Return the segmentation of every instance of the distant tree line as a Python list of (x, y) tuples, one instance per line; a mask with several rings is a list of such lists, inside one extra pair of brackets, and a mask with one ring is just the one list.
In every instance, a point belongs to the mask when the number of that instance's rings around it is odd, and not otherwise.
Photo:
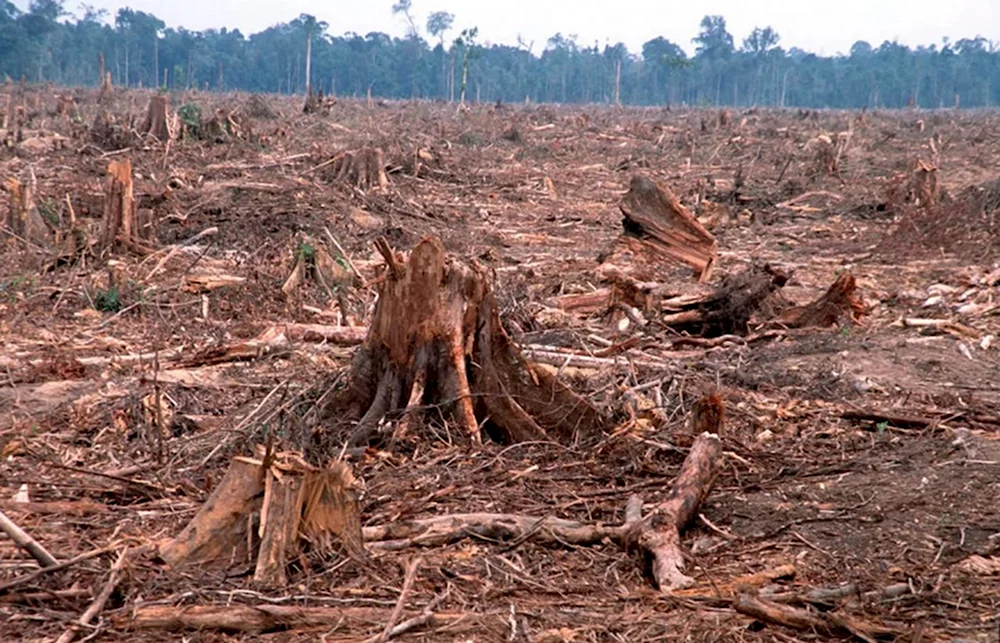
[(406, 21), (407, 35), (400, 39), (381, 33), (330, 35), (327, 24), (307, 14), (248, 36), (229, 29), (197, 31), (169, 28), (153, 14), (122, 7), (112, 19), (106, 12), (84, 4), (75, 16), (66, 11), (62, 0), (35, 0), (22, 12), (7, 0), (0, 0), (0, 78), (72, 85), (97, 85), (102, 61), (116, 85), (186, 89), (236, 89), (254, 92), (303, 93), (308, 88), (335, 95), (517, 102), (620, 103), (648, 105), (835, 107), (984, 107), (1000, 105), (1000, 54), (997, 44), (980, 37), (913, 48), (890, 41), (877, 46), (859, 40), (847, 54), (823, 57), (797, 48), (782, 49), (779, 36), (771, 27), (755, 28), (738, 46), (721, 15), (703, 18), (691, 57), (679, 45), (661, 37), (647, 41), (639, 52), (630, 52), (623, 44), (586, 46), (574, 36), (553, 35), (542, 48), (519, 40), (517, 46), (479, 43), (476, 28), (453, 34), (454, 16), (445, 12), (432, 12), (426, 21), (417, 21), (410, 0), (399, 0), (392, 11)]

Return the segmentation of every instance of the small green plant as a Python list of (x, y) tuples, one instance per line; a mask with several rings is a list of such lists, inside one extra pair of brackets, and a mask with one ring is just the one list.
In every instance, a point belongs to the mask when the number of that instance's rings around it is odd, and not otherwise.
[(303, 241), (299, 245), (296, 251), (296, 254), (299, 260), (305, 263), (309, 263), (313, 261), (315, 256), (315, 249), (309, 242)]
[(851, 334), (851, 330), (850, 326), (843, 326), (840, 331), (840, 335), (845, 338), (850, 336)]
[(122, 309), (122, 304), (119, 290), (115, 285), (106, 289), (97, 289), (92, 298), (95, 309), (102, 312), (118, 312)]
[(58, 228), (60, 223), (59, 206), (56, 202), (50, 199), (45, 199), (38, 204), (38, 210), (43, 219), (51, 228), (56, 229)]
[(881, 421), (876, 424), (876, 429), (877, 433), (881, 434), (885, 433), (889, 426), (887, 421)]
[(186, 103), (178, 108), (178, 117), (182, 123), (187, 134), (193, 138), (201, 138), (201, 114), (200, 107), (194, 103)]

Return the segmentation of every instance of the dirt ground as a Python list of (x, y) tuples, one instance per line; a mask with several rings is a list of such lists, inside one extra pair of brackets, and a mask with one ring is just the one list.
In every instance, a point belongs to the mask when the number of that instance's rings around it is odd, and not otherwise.
[[(132, 160), (138, 209), (152, 221), (154, 253), (88, 251), (64, 258), (6, 230), (0, 255), (0, 509), (62, 561), (105, 549), (68, 567), (10, 585), (38, 568), (25, 551), (0, 537), (0, 640), (54, 640), (77, 620), (103, 586), (121, 548), (134, 550), (109, 600), (77, 640), (353, 641), (381, 633), (384, 619), (261, 633), (136, 630), (130, 619), (139, 606), (264, 604), (393, 609), (411, 558), (422, 558), (403, 615), (414, 616), (433, 600), (441, 617), (398, 638), (428, 641), (781, 641), (838, 639), (838, 635), (763, 623), (733, 610), (733, 586), (745, 584), (804, 608), (810, 590), (854, 586), (838, 599), (809, 606), (895, 629), (901, 641), (998, 641), (1000, 623), (1000, 208), (1000, 113), (967, 111), (855, 112), (750, 111), (721, 126), (717, 111), (520, 105), (455, 105), (339, 100), (320, 113), (302, 114), (300, 101), (267, 97), (275, 118), (255, 116), (247, 95), (170, 96), (171, 106), (197, 101), (203, 114), (232, 114), (233, 127), (220, 136), (163, 143), (127, 136), (144, 115), (149, 93), (119, 91), (101, 106), (95, 92), (77, 91), (75, 113), (57, 114), (59, 89), (7, 87), (9, 123), (0, 152), (0, 177), (33, 183), (37, 207), (51, 226), (99, 230), (109, 160)], [(430, 422), (399, 442), (347, 457), (363, 487), (364, 525), (455, 513), (494, 512), (620, 524), (630, 493), (652, 505), (666, 496), (684, 458), (686, 417), (697, 396), (718, 390), (727, 412), (722, 471), (696, 522), (683, 535), (695, 587), (668, 596), (654, 589), (638, 557), (611, 543), (580, 548), (466, 538), (443, 546), (373, 553), (368, 560), (295, 571), (285, 591), (255, 589), (245, 560), (222, 570), (174, 570), (158, 562), (151, 546), (183, 529), (221, 478), (231, 458), (270, 440), (296, 449), (317, 409), (342, 382), (354, 348), (331, 342), (251, 343), (286, 323), (365, 326), (371, 312), (381, 258), (373, 244), (380, 236), (401, 253), (433, 233), (451, 254), (491, 268), (506, 329), (521, 346), (589, 355), (634, 336), (642, 341), (597, 365), (552, 367), (615, 422), (598, 444), (527, 443), (474, 447), (443, 424)], [(720, 244), (715, 281), (754, 264), (770, 264), (793, 275), (782, 294), (798, 304), (817, 298), (842, 271), (854, 274), (868, 309), (860, 323), (778, 332), (759, 340), (693, 346), (649, 316), (645, 325), (615, 326), (603, 315), (561, 310), (559, 296), (599, 289), (598, 259), (623, 231), (618, 203), (635, 173), (662, 181), (710, 228)], [(283, 292), (297, 254), (319, 244), (361, 273), (330, 290), (312, 280)], [(381, 148), (390, 185), (361, 189), (337, 180), (325, 163), (340, 151)], [(918, 158), (936, 167), (936, 203), (923, 205), (906, 188)], [(253, 358), (211, 365), (210, 350), (250, 341)], [(116, 116), (123, 138), (97, 137), (90, 127), (101, 108)], [(695, 285), (689, 270), (665, 268), (659, 282)], [(240, 278), (204, 293), (190, 278)], [(0, 214), (9, 211), (10, 189), (0, 199)], [(895, 418), (856, 419), (873, 410)]]

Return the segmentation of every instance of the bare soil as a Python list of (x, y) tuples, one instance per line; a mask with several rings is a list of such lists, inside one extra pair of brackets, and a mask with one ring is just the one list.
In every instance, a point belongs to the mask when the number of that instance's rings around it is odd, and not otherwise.
[[(0, 149), (0, 177), (33, 182), (41, 215), (65, 229), (70, 216), (96, 231), (103, 211), (104, 179), (110, 159), (131, 158), (139, 209), (151, 210), (159, 252), (149, 257), (124, 252), (52, 262), (52, 254), (5, 233), (0, 251), (0, 508), (62, 561), (110, 544), (139, 550), (98, 619), (77, 636), (91, 640), (178, 640), (179, 633), (131, 630), (128, 617), (138, 605), (257, 604), (394, 607), (411, 557), (423, 558), (405, 608), (409, 617), (447, 590), (437, 610), (466, 616), (411, 631), (400, 639), (434, 641), (780, 641), (825, 639), (818, 634), (754, 622), (730, 606), (733, 580), (791, 564), (795, 572), (757, 587), (762, 596), (855, 584), (858, 593), (825, 608), (906, 631), (899, 640), (996, 641), (1000, 625), (1000, 383), (1000, 215), (993, 185), (1000, 167), (1000, 115), (993, 112), (746, 112), (721, 129), (712, 111), (588, 107), (455, 105), (337, 100), (326, 114), (302, 114), (300, 100), (265, 98), (277, 118), (257, 118), (260, 99), (239, 95), (170, 96), (170, 106), (196, 101), (204, 114), (237, 112), (240, 131), (210, 140), (91, 140), (88, 126), (104, 107), (126, 128), (142, 121), (149, 93), (116, 90), (109, 105), (98, 106), (96, 92), (76, 92), (82, 123), (55, 114), (59, 89), (8, 86), (13, 105), (25, 105)], [(365, 283), (377, 279), (382, 261), (373, 244), (380, 236), (404, 253), (426, 235), (438, 235), (449, 253), (490, 268), (506, 330), (522, 345), (560, 347), (588, 355), (635, 336), (643, 340), (597, 368), (553, 366), (561, 378), (613, 419), (615, 425), (598, 444), (531, 443), (474, 447), (447, 423), (429, 422), (398, 442), (348, 456), (365, 489), (361, 510), (365, 525), (454, 513), (507, 512), (619, 524), (631, 492), (654, 504), (668, 493), (691, 439), (684, 431), (690, 406), (702, 393), (717, 390), (726, 404), (725, 464), (698, 522), (683, 535), (697, 587), (671, 596), (654, 590), (638, 559), (614, 545), (559, 548), (467, 538), (442, 547), (379, 553), (366, 561), (298, 571), (285, 591), (265, 592), (251, 586), (252, 567), (238, 560), (226, 571), (175, 571), (158, 563), (149, 546), (180, 532), (227, 469), (228, 460), (270, 440), (292, 449), (306, 446), (321, 407), (343, 380), (354, 349), (333, 343), (289, 342), (249, 360), (204, 366), (205, 351), (253, 339), (269, 328), (295, 322), (365, 326), (370, 319), (375, 290), (357, 281), (333, 289), (308, 279), (288, 294), (282, 290), (298, 251), (329, 242), (324, 227), (338, 240)], [(714, 279), (766, 262), (792, 274), (783, 296), (800, 304), (816, 298), (844, 271), (851, 271), (869, 308), (861, 324), (780, 332), (765, 340), (691, 348), (651, 318), (624, 328), (558, 307), (558, 296), (599, 288), (598, 259), (622, 232), (619, 202), (635, 173), (664, 182), (714, 232), (720, 248)], [(0, 640), (53, 640), (80, 616), (105, 581), (115, 550), (10, 588), (4, 585), (38, 568), (24, 551), (0, 537)], [(327, 171), (336, 154), (368, 147), (383, 150), (389, 186), (360, 189)], [(185, 633), (186, 640), (364, 640), (385, 625), (345, 622), (340, 627), (261, 634)], [(892, 190), (919, 157), (935, 164), (945, 196), (930, 209), (904, 202)], [(190, 289), (191, 275), (230, 275), (243, 281), (202, 293)], [(843, 416), (870, 409), (929, 420), (921, 425)], [(827, 134), (838, 153), (833, 174), (809, 142)], [(664, 267), (663, 281), (694, 284), (690, 269)], [(159, 267), (169, 248), (213, 226), (218, 231), (176, 252)], [(909, 590), (887, 598), (867, 594), (902, 582)], [(82, 589), (76, 596), (37, 596), (37, 592)], [(335, 408), (319, 428), (336, 429)]]

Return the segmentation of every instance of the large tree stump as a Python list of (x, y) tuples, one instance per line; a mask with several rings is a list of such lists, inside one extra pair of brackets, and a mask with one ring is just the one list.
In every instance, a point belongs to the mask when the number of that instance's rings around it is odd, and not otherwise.
[(526, 360), (501, 326), (487, 271), (478, 263), (466, 263), (447, 258), (439, 239), (428, 236), (416, 246), (405, 264), (381, 241), (379, 248), (386, 260), (386, 272), (366, 341), (354, 356), (348, 388), (326, 409), (329, 416), (358, 421), (349, 441), (356, 446), (375, 440), (383, 418), (403, 418), (397, 433), (404, 432), (424, 409), (432, 410), (431, 417), (446, 417), (475, 443), (481, 443), (481, 429), (504, 442), (516, 442), (546, 437), (565, 440), (588, 439), (600, 433), (605, 421), (595, 408), (549, 373)]
[(648, 252), (657, 257), (681, 262), (692, 266), (696, 271), (700, 281), (707, 281), (710, 277), (716, 259), (718, 246), (715, 239), (679, 201), (669, 188), (648, 178), (636, 175), (632, 178), (629, 190), (620, 203), (620, 209), (624, 216), (623, 223), (625, 237), (637, 238)]
[(129, 158), (122, 161), (113, 161), (109, 164), (105, 192), (104, 215), (100, 243), (101, 252), (105, 253), (118, 243), (137, 252), (146, 253), (152, 251), (152, 221), (140, 220), (135, 203), (131, 162)]
[(151, 98), (147, 110), (146, 116), (139, 130), (141, 134), (150, 134), (161, 142), (168, 142), (171, 138), (168, 120), (168, 111), (169, 109), (167, 96), (163, 94), (157, 94)]

